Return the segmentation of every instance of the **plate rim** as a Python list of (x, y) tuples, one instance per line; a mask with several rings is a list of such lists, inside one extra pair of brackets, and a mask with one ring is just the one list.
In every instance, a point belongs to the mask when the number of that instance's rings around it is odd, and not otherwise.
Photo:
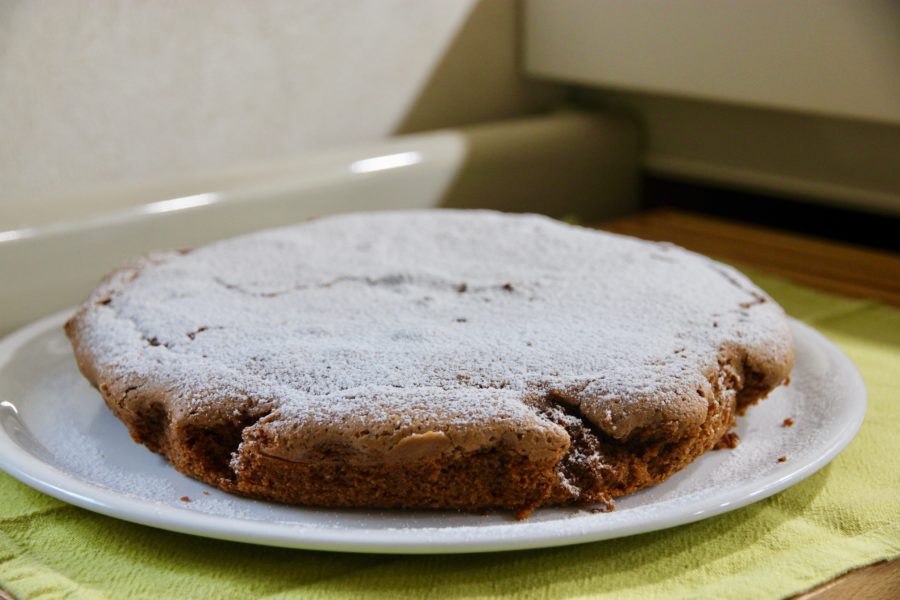
[[(451, 539), (423, 540), (422, 531), (438, 528), (382, 529), (373, 537), (373, 530), (362, 527), (315, 526), (210, 514), (133, 497), (83, 480), (42, 460), (15, 442), (4, 427), (0, 424), (0, 469), (26, 485), (66, 503), (121, 520), (175, 532), (223, 540), (306, 550), (384, 554), (446, 554), (508, 551), (566, 546), (635, 535), (695, 522), (743, 507), (778, 493), (814, 474), (832, 461), (856, 436), (865, 418), (868, 402), (864, 381), (857, 367), (841, 349), (812, 327), (788, 316), (793, 336), (798, 332), (809, 337), (843, 367), (850, 378), (847, 388), (853, 392), (845, 401), (851, 409), (851, 416), (822, 446), (825, 450), (813, 459), (799, 464), (784, 463), (765, 476), (726, 490), (729, 500), (723, 500), (724, 490), (700, 499), (698, 508), (685, 515), (683, 506), (664, 509), (654, 518), (608, 527), (583, 527), (574, 534), (556, 520), (532, 523), (524, 522), (439, 528)], [(65, 321), (75, 310), (68, 309), (43, 318), (12, 333), (0, 340), (0, 368), (4, 367), (22, 346)], [(465, 533), (484, 530), (497, 528), (499, 535), (488, 541)], [(597, 520), (599, 515), (571, 516), (566, 522)], [(0, 397), (0, 411), (9, 409)], [(510, 536), (516, 526), (524, 528)]]

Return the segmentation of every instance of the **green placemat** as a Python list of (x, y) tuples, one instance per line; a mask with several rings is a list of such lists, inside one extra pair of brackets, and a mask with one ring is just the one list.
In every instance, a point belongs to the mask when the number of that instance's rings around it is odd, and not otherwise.
[(20, 598), (281, 598), (512, 597), (519, 598), (780, 597), (802, 591), (852, 568), (900, 554), (900, 399), (896, 380), (900, 359), (900, 311), (873, 302), (846, 299), (798, 286), (779, 279), (759, 275), (754, 277), (791, 315), (816, 327), (844, 350), (862, 371), (869, 393), (869, 411), (858, 437), (832, 464), (805, 481), (773, 497), (728, 514), (673, 529), (616, 540), (553, 549), (492, 554), (444, 556), (382, 556), (287, 550), (216, 541), (158, 530), (111, 519), (53, 500), (0, 473), (0, 586)]

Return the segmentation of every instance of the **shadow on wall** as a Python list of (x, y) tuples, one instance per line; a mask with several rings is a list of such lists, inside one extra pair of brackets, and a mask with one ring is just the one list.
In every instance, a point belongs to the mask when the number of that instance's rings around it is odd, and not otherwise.
[[(396, 135), (457, 126), (466, 146), (466, 159), (445, 195), (442, 206), (457, 208), (488, 208), (519, 212), (536, 212), (589, 222), (630, 213), (636, 209), (638, 133), (635, 124), (623, 114), (565, 112), (550, 120), (539, 117), (564, 102), (564, 88), (525, 79), (521, 67), (521, 2), (514, 0), (483, 0), (477, 2), (396, 128)], [(531, 115), (535, 117), (511, 123), (509, 119)]]
[(638, 129), (628, 118), (610, 113), (582, 113), (564, 110), (547, 117), (537, 117), (504, 123), (487, 124), (460, 129), (466, 145), (465, 160), (444, 195), (442, 206), (456, 208), (488, 208), (516, 212), (535, 212), (587, 224), (635, 212), (638, 207)]
[(415, 133), (442, 128), (464, 126), (482, 122), (512, 118), (543, 112), (561, 100), (564, 90), (559, 86), (529, 81), (523, 76), (520, 61), (520, 32), (521, 2), (514, 0), (479, 0), (474, 5), (466, 19), (446, 48), (428, 78), (394, 130), (395, 134)]

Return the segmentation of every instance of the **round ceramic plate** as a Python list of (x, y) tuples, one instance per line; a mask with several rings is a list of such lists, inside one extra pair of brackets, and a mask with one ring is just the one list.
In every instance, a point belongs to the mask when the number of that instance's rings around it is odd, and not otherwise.
[[(252, 543), (321, 550), (391, 553), (439, 553), (496, 551), (566, 545), (626, 536), (688, 523), (742, 507), (785, 489), (821, 469), (851, 441), (862, 422), (866, 406), (865, 388), (859, 373), (847, 357), (817, 332), (796, 321), (791, 322), (797, 350), (790, 386), (778, 389), (739, 421), (737, 431), (742, 442), (736, 449), (709, 452), (662, 484), (620, 499), (614, 512), (602, 513), (589, 507), (537, 510), (528, 520), (516, 521), (508, 511), (481, 515), (448, 512), (353, 510), (290, 507), (232, 496), (181, 475), (158, 456), (131, 441), (124, 425), (110, 414), (100, 398), (79, 373), (61, 327), (68, 313), (47, 317), (0, 341), (0, 468), (21, 481), (56, 498), (93, 511), (142, 524), (197, 535)], [(795, 420), (792, 427), (782, 426), (787, 417)]]

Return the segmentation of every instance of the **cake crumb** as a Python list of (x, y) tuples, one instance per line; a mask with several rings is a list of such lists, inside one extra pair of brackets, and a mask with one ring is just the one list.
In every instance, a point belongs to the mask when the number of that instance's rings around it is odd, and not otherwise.
[(514, 515), (515, 519), (519, 521), (527, 520), (535, 509), (534, 505), (533, 507), (524, 508), (517, 510)]
[(186, 503), (191, 502), (191, 499), (187, 496), (181, 496), (179, 500)]
[(785, 455), (781, 456), (777, 459), (777, 462), (782, 463), (786, 462), (788, 460), (787, 456), (783, 456)]
[(782, 423), (782, 427), (790, 427), (794, 425), (794, 420), (791, 418), (785, 418)]
[(713, 448), (716, 450), (727, 449), (733, 449), (737, 447), (740, 442), (740, 438), (736, 432), (731, 431), (722, 436), (722, 437), (716, 444)]
[(202, 493), (204, 496), (209, 496), (209, 492), (204, 490)]
[(601, 499), (598, 503), (599, 505), (594, 506), (589, 509), (589, 512), (593, 514), (603, 513), (607, 513), (615, 511), (616, 507), (614, 502), (611, 498), (607, 498)]

